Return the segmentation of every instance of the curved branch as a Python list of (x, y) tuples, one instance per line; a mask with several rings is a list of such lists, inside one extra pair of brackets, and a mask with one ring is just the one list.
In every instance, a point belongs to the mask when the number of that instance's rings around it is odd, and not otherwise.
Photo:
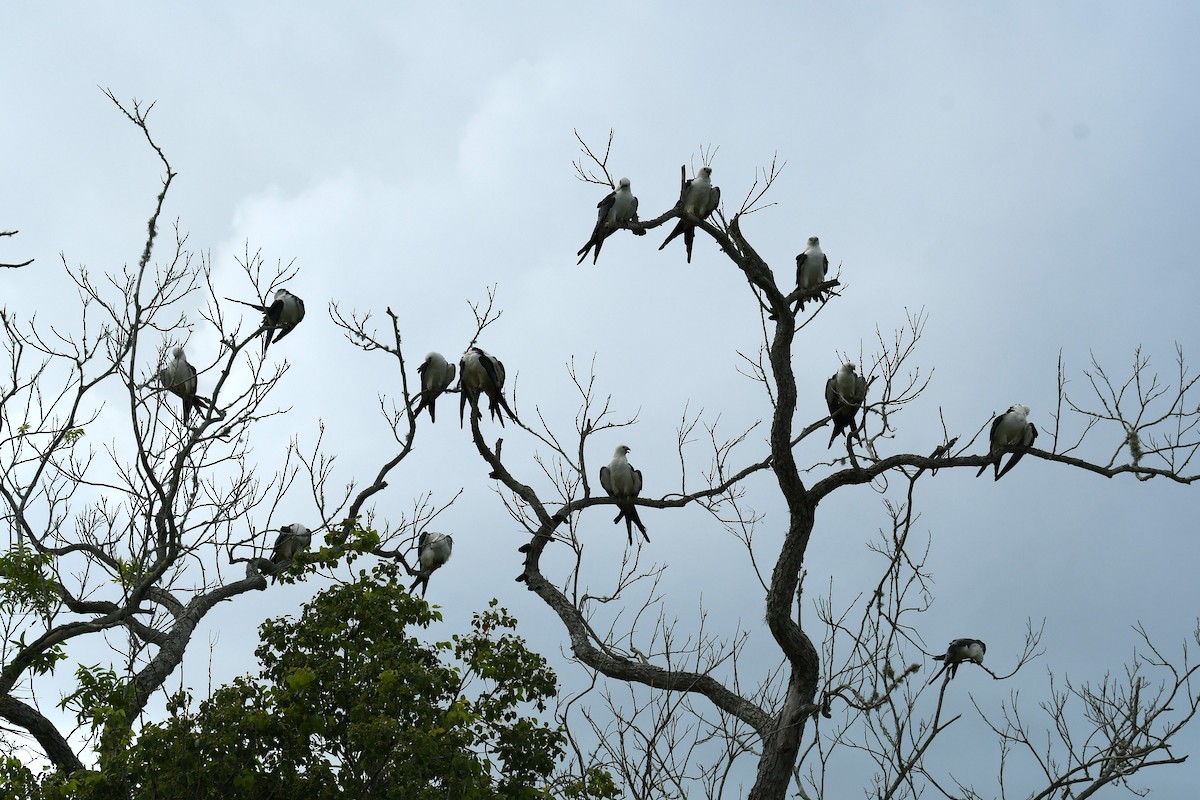
[(84, 766), (69, 743), (49, 720), (34, 708), (7, 694), (0, 694), (0, 716), (29, 732), (41, 746), (49, 759), (65, 774), (69, 775), (83, 769)]

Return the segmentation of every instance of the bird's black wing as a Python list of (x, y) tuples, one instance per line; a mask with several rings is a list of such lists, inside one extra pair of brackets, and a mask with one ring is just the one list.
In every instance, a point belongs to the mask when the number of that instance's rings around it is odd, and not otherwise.
[(283, 298), (280, 298), (271, 303), (270, 306), (263, 309), (267, 321), (272, 325), (277, 325), (283, 312), (285, 305)]
[(612, 496), (613, 494), (609, 472), (609, 467), (606, 465), (601, 467), (599, 476), (601, 485), (602, 487), (609, 496)]
[(577, 252), (579, 259), (576, 264), (581, 264), (591, 250), (595, 247), (593, 263), (597, 261), (603, 242), (612, 231), (607, 222), (608, 216), (615, 204), (616, 196), (616, 189), (606, 196), (597, 204), (598, 212), (597, 220), (590, 238)]
[(597, 203), (598, 212), (597, 231), (601, 227), (615, 204), (616, 196), (616, 190), (614, 190)]
[(487, 354), (481, 352), (478, 357), (480, 363), (493, 387), (498, 390), (502, 388), (503, 382), (496, 364)]
[[(997, 415), (994, 419), (989, 432), (989, 459), (992, 455), (992, 449), (994, 449), (997, 433), (1001, 420), (1004, 415)], [(980, 467), (976, 477), (982, 476), (991, 460)], [(998, 468), (998, 457), (997, 459), (997, 470)], [(997, 474), (996, 480), (999, 480)]]
[(1026, 426), (1031, 432), (1029, 443), (1021, 445), (1021, 448), (1015, 451), (1008, 462), (1003, 469), (999, 470), (995, 476), (994, 480), (998, 480), (1008, 473), (1023, 456), (1028, 448), (1031, 447), (1037, 436), (1037, 429), (1031, 422)]
[(842, 401), (836, 389), (836, 374), (828, 379), (825, 388), (825, 397), (828, 409), (831, 416), (835, 414), (842, 405)]
[(716, 209), (720, 202), (720, 188), (716, 186), (712, 186), (709, 193), (708, 201), (702, 211), (701, 217), (706, 220)]

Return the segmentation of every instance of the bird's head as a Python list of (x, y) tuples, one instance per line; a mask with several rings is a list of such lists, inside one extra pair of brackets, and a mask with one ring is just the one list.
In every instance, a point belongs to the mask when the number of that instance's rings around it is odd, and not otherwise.
[(813, 247), (819, 246), (819, 238), (816, 236), (810, 236), (808, 239), (808, 246)]
[(1022, 404), (1015, 404), (1010, 407), (1009, 412), (1023, 416), (1028, 416), (1031, 410), (1030, 407)]
[(852, 374), (856, 373), (856, 368), (854, 364), (850, 362), (847, 362), (842, 365), (842, 369)]
[(184, 348), (181, 346), (176, 346), (173, 350), (173, 355), (175, 359), (184, 359)]
[(283, 288), (275, 290), (274, 299), (278, 301), (287, 297), (291, 294), (289, 291)]
[(619, 456), (624, 456), (631, 452), (631, 448), (623, 444), (616, 447), (614, 455)]
[(626, 177), (622, 177), (619, 181), (619, 189), (629, 189), (631, 185), (630, 179)]
[(712, 170), (711, 166), (706, 165), (701, 168), (700, 172), (703, 176), (707, 177), (711, 177)]

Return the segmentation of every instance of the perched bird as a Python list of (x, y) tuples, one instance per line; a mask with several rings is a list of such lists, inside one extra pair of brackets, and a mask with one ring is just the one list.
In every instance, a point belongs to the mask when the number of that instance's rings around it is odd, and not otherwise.
[(942, 668), (930, 678), (929, 684), (931, 684), (949, 668), (949, 675), (948, 680), (953, 679), (960, 663), (971, 661), (982, 666), (986, 649), (985, 643), (977, 639), (961, 638), (951, 641), (945, 654), (934, 656), (934, 660), (940, 660), (944, 662)]
[(300, 523), (293, 523), (279, 528), (279, 534), (276, 539), (270, 560), (277, 566), (276, 572), (280, 571), (300, 553), (309, 549), (312, 537), (310, 529)]
[(435, 404), (438, 396), (446, 390), (456, 375), (456, 370), (454, 365), (447, 362), (441, 354), (436, 352), (431, 352), (426, 355), (423, 363), (417, 368), (421, 378), (421, 389), (420, 400), (413, 416), (418, 416), (423, 409), (428, 408), (431, 422), (435, 422)]
[(410, 585), (410, 593), (420, 584), (422, 588), (422, 597), (425, 597), (430, 575), (436, 570), (446, 563), (450, 559), (453, 543), (452, 538), (449, 534), (434, 532), (421, 532), (418, 541), (418, 555), (419, 569), (416, 580)]
[(158, 379), (163, 388), (181, 398), (183, 409), (183, 420), (186, 425), (194, 409), (206, 407), (210, 402), (197, 394), (198, 385), (197, 370), (186, 360), (183, 346), (176, 346), (173, 350), (173, 359), (165, 364), (158, 374)]
[[(990, 463), (994, 464), (995, 475), (994, 480), (998, 480), (1014, 467), (1035, 440), (1038, 432), (1035, 426), (1026, 420), (1031, 408), (1020, 404), (1014, 404), (1003, 414), (995, 417), (990, 430)], [(999, 468), (1004, 452), (1013, 452), (1012, 456), (1003, 469)], [(988, 464), (986, 462), (977, 473), (977, 478), (983, 474)]]
[[(636, 498), (642, 490), (643, 480), (641, 471), (632, 468), (627, 459), (627, 454), (631, 449), (625, 445), (620, 445), (616, 449), (609, 465), (601, 467), (599, 476), (601, 485), (608, 495), (621, 501)], [(633, 543), (632, 528), (635, 523), (646, 542), (650, 541), (644, 525), (640, 519), (636, 506), (631, 502), (618, 502), (619, 513), (613, 520), (615, 525), (624, 517), (626, 521), (629, 544)]]
[(832, 446), (833, 441), (848, 428), (847, 436), (853, 436), (862, 442), (860, 431), (862, 425), (856, 425), (857, 412), (861, 409), (867, 393), (867, 381), (856, 373), (855, 366), (847, 361), (827, 382), (825, 389), (825, 400), (835, 428), (826, 449)]
[(305, 309), (303, 300), (282, 287), (275, 291), (273, 302), (268, 306), (229, 298), (225, 298), (263, 312), (262, 330), (268, 331), (264, 342), (264, 354), (271, 340), (271, 331), (279, 330), (273, 342), (278, 342), (295, 328), (304, 319)]
[(501, 410), (506, 411), (513, 420), (517, 419), (503, 396), (503, 389), (505, 378), (504, 366), (499, 360), (478, 347), (472, 346), (462, 356), (459, 366), (460, 412), (460, 428), (463, 424), (463, 412), (469, 399), (475, 416), (481, 416), (478, 405), (481, 392), (489, 397), (489, 409), (492, 419), (499, 419), (500, 424), (504, 427), (504, 418)]
[(828, 259), (821, 249), (818, 236), (809, 236), (808, 241), (808, 246), (805, 251), (796, 256), (796, 266), (797, 288), (802, 294), (797, 300), (799, 310), (803, 312), (806, 296), (805, 292), (809, 293), (824, 280), (828, 272)]
[(691, 261), (696, 225), (684, 216), (689, 214), (705, 220), (715, 211), (720, 201), (720, 189), (711, 183), (712, 168), (704, 165), (693, 179), (687, 180), (682, 189), (679, 203), (682, 213), (675, 227), (658, 250), (662, 250), (671, 240), (683, 233), (688, 263)]
[[(623, 223), (638, 222), (637, 210), (639, 202), (630, 189), (630, 180), (624, 177), (620, 179), (618, 188), (609, 194), (597, 204), (598, 217), (590, 239), (576, 254), (580, 256), (577, 264), (581, 264), (590, 250), (594, 247), (593, 261), (595, 265), (604, 240), (620, 228)], [(638, 235), (645, 235), (645, 230), (637, 229), (633, 232)]]

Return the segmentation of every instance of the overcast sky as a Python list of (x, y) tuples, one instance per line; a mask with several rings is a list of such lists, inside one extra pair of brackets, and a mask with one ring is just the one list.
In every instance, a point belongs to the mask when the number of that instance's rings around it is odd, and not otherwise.
[[(766, 199), (777, 204), (746, 219), (743, 230), (785, 283), (808, 236), (818, 234), (846, 289), (796, 341), (802, 424), (824, 416), (822, 387), (844, 353), (869, 363), (911, 313), (928, 318), (913, 364), (933, 378), (924, 396), (901, 413), (884, 452), (927, 452), (942, 439), (939, 411), (952, 434), (969, 438), (997, 412), (1021, 401), (1048, 438), (1060, 355), (1082, 400), (1090, 357), (1124, 378), (1137, 347), (1172, 385), (1175, 346), (1198, 353), (1193, 235), (1200, 206), (1198, 7), (1185, 3), (871, 4), (605, 4), (211, 3), (207, 4), (9, 4), (0, 14), (0, 228), (21, 233), (0, 241), (0, 261), (36, 260), (31, 268), (0, 274), (0, 304), (25, 317), (70, 321), (75, 294), (58, 257), (98, 272), (136, 263), (162, 170), (142, 138), (96, 87), (156, 104), (150, 126), (178, 174), (164, 210), (211, 259), (219, 293), (245, 297), (250, 288), (233, 259), (247, 248), (296, 265), (309, 318), (271, 355), (289, 359), (286, 421), (253, 452), (270, 471), (290, 434), (310, 449), (324, 420), (326, 445), (339, 455), (336, 483), (369, 480), (392, 452), (377, 395), (400, 392), (393, 365), (350, 346), (326, 309), (400, 315), (410, 373), (429, 349), (456, 360), (474, 332), (470, 307), (495, 283), (503, 317), (480, 342), (505, 362), (523, 415), (537, 407), (560, 433), (570, 433), (578, 403), (564, 365), (596, 361), (598, 391), (638, 425), (594, 440), (588, 456), (593, 473), (624, 442), (652, 497), (679, 490), (676, 426), (686, 407), (731, 436), (769, 415), (760, 388), (739, 374), (739, 352), (755, 354), (762, 336), (757, 305), (738, 272), (702, 234), (688, 266), (681, 241), (656, 251), (665, 231), (609, 239), (597, 266), (574, 264), (605, 190), (575, 179), (576, 131), (600, 149), (613, 128), (612, 173), (630, 178), (644, 219), (675, 203), (680, 164), (699, 165), (701, 147), (718, 146), (712, 169), (731, 213), (772, 158), (787, 166)], [(919, 630), (932, 650), (958, 635), (986, 640), (989, 666), (1006, 673), (1028, 619), (1046, 620), (1045, 657), (1007, 684), (961, 670), (951, 698), (971, 717), (968, 692), (991, 711), (1018, 689), (1032, 717), (1048, 691), (1046, 671), (1093, 683), (1130, 660), (1140, 621), (1166, 652), (1177, 655), (1198, 614), (1195, 490), (1158, 481), (1108, 480), (1031, 458), (998, 484), (956, 469), (923, 484), (919, 497), (937, 600)], [(455, 556), (429, 587), (455, 630), (494, 595), (517, 614), (531, 643), (561, 665), (562, 626), (519, 585), (521, 532), (506, 514), (448, 399), (373, 507), (381, 519), (397, 518), (427, 489), (440, 501), (465, 491), (438, 526), (455, 534)], [(762, 628), (762, 601), (743, 551), (705, 514), (646, 511), (649, 559), (667, 564), (666, 611), (693, 630), (701, 597), (715, 623)], [(865, 544), (887, 520), (879, 493), (862, 486), (841, 491), (820, 507), (805, 583), (847, 599), (873, 587), (877, 568)], [(273, 589), (223, 608), (198, 632), (181, 682), (203, 694), (211, 674), (218, 683), (251, 669), (257, 623), (310, 597), (314, 585)], [(994, 795), (997, 747), (973, 718), (955, 739), (971, 752), (954, 776)], [(593, 575), (616, 569), (625, 540), (603, 507), (583, 518)], [(776, 492), (760, 480), (750, 501), (765, 517), (757, 542), (767, 557), (786, 520)], [(1140, 781), (1170, 798), (1200, 780), (1195, 758)], [(517, 476), (545, 489), (528, 442), (509, 429), (505, 451)], [(192, 362), (215, 358), (218, 343), (193, 311)], [(313, 515), (312, 499), (295, 491), (271, 526)], [(761, 427), (740, 450), (738, 464), (760, 460), (766, 451)], [(1112, 431), (1084, 455), (1105, 460), (1121, 441)], [(825, 458), (821, 434), (798, 448), (803, 463)], [(1199, 729), (1180, 740), (1179, 754), (1200, 750)], [(709, 461), (699, 441), (692, 476)]]

